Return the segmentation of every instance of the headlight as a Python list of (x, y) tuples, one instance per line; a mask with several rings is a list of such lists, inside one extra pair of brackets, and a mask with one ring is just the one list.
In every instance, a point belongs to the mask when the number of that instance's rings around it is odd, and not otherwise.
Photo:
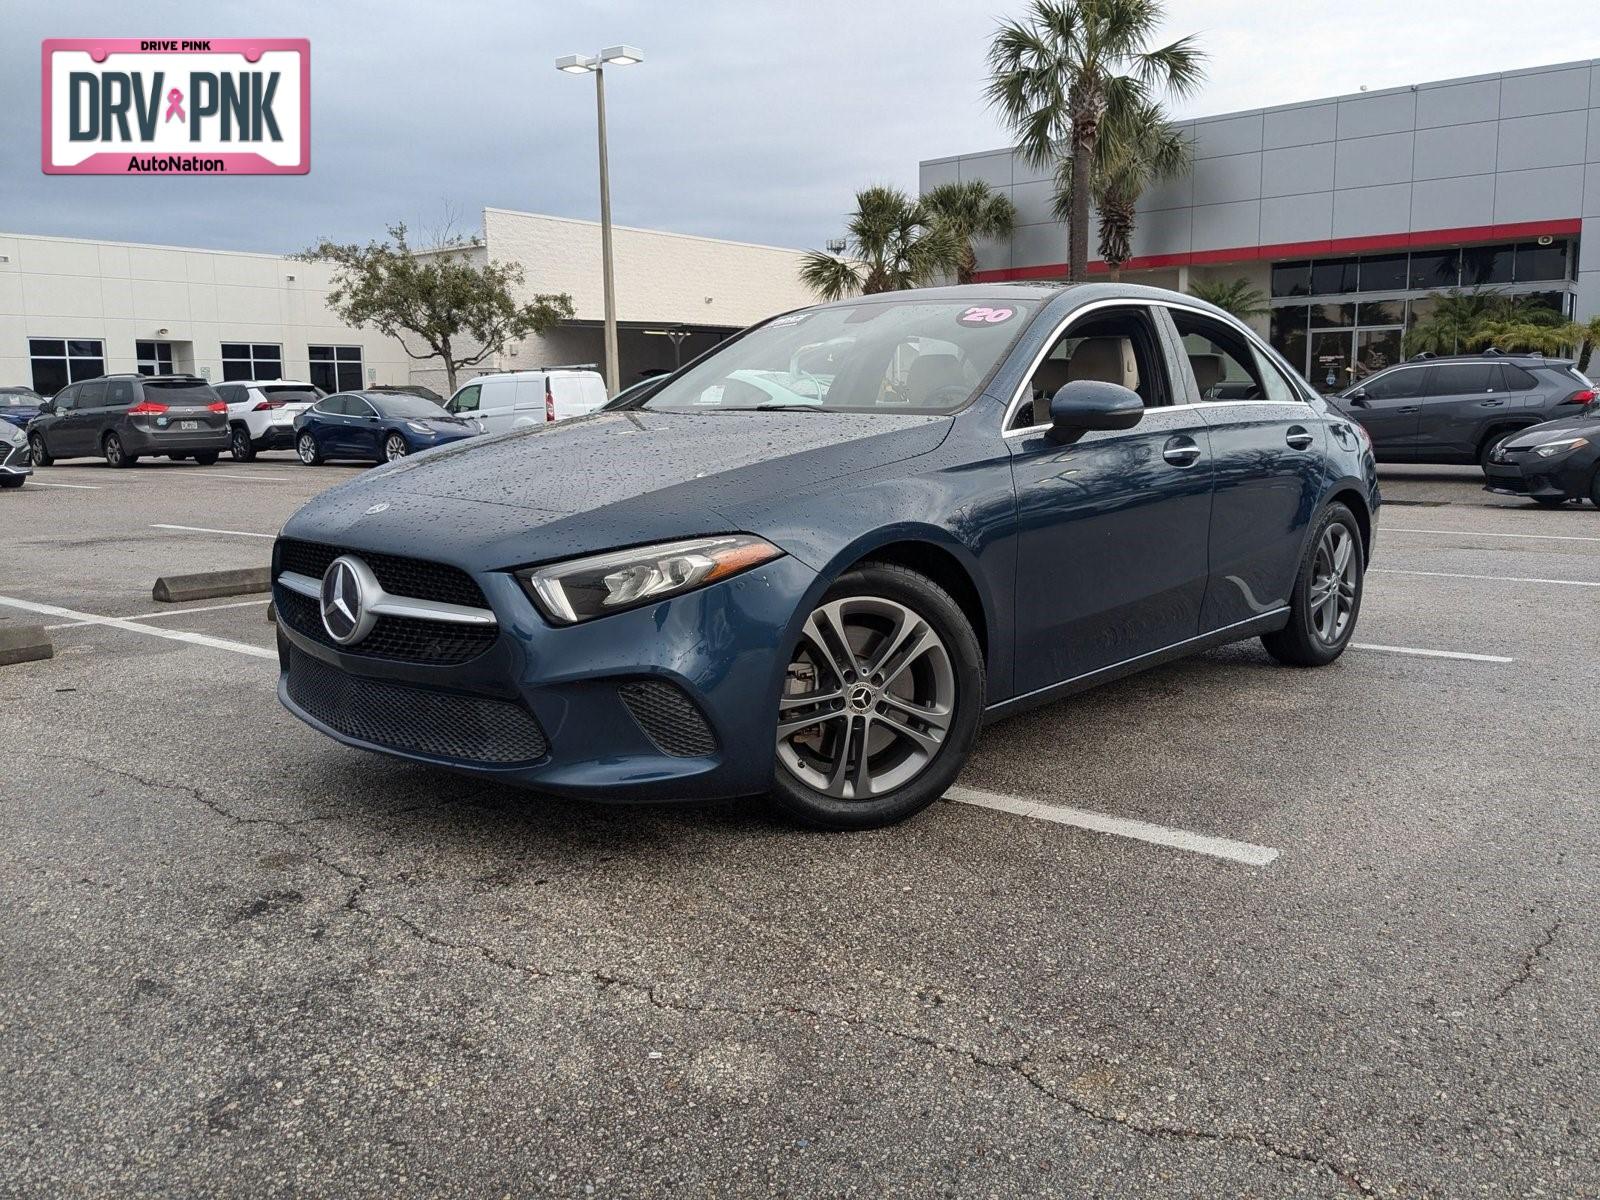
[(1535, 452), (1539, 457), (1548, 458), (1590, 445), (1588, 439), (1580, 436), (1545, 443), (1535, 448)]
[(784, 552), (757, 536), (738, 534), (681, 541), (599, 555), (515, 572), (518, 578), (547, 617), (558, 624), (572, 624), (635, 607), (719, 581), (781, 556)]
[(407, 421), (408, 428), (420, 434), (429, 435), (433, 434), (435, 431), (431, 426), (422, 422), (414, 421)]

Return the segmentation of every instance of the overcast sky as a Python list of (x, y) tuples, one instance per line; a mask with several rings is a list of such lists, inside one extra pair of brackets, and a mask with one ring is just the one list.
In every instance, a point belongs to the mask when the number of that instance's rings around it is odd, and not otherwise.
[[(520, 0), (437, 3), (277, 0), (273, 3), (6, 0), (6, 35), (0, 49), (0, 230), (269, 251), (297, 251), (321, 236), (365, 240), (399, 217), (426, 231), (451, 209), (471, 228), (485, 205), (591, 219), (597, 216), (593, 81), (553, 70), (554, 57), (626, 41), (645, 50), (645, 64), (607, 72), (614, 212), (618, 223), (790, 246), (818, 246), (835, 233), (857, 187), (875, 181), (915, 188), (918, 160), (1001, 146), (1010, 140), (982, 100), (986, 46), (998, 15), (1022, 12), (1021, 3), (936, 0), (602, 0), (585, 3)], [(307, 176), (212, 178), (45, 177), (39, 169), (39, 42), (46, 37), (185, 37), (306, 36), (312, 46), (312, 172)], [(1451, 77), (1600, 56), (1595, 0), (1543, 0), (1512, 22), (1502, 0), (1294, 0), (1168, 0), (1167, 37), (1195, 33), (1210, 59), (1208, 82), (1174, 114), (1195, 116)]]

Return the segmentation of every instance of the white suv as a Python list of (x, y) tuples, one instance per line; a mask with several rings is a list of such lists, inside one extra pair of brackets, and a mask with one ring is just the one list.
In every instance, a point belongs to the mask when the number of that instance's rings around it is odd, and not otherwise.
[(458, 388), (445, 406), (448, 412), (475, 424), (482, 433), (499, 433), (518, 427), (562, 420), (600, 410), (608, 400), (603, 379), (595, 370), (580, 368), (550, 368), (479, 376)]
[(258, 451), (272, 449), (293, 449), (295, 442), (294, 420), (296, 416), (307, 409), (325, 394), (310, 383), (278, 379), (259, 381), (232, 381), (216, 385), (214, 389), (227, 405), (231, 439), (231, 454), (235, 460), (248, 462), (253, 459)]

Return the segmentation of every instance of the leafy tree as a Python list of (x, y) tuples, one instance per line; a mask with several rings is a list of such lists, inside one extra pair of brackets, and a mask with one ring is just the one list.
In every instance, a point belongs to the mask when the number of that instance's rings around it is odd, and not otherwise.
[[(472, 263), (471, 251), (481, 244), (474, 238), (419, 253), (408, 245), (406, 225), (399, 223), (388, 228), (391, 241), (341, 244), (325, 239), (297, 256), (300, 260), (331, 262), (336, 268), (327, 300), (331, 310), (352, 326), (370, 326), (395, 339), (413, 360), (442, 359), (451, 393), (456, 389), (457, 368), (479, 364), (515, 340), (542, 333), (575, 314), (571, 299), (567, 294), (537, 294), (527, 303), (518, 303), (513, 289), (525, 279), (522, 266), (512, 263)], [(427, 349), (413, 350), (406, 337), (419, 340)]]
[(1270, 311), (1266, 296), (1261, 290), (1251, 286), (1246, 278), (1240, 277), (1230, 281), (1216, 280), (1191, 282), (1189, 294), (1218, 307), (1241, 320), (1248, 320), (1265, 315)]
[(1022, 156), (1035, 167), (1052, 168), (1070, 196), (1068, 278), (1081, 281), (1087, 273), (1092, 173), (1090, 187), (1075, 187), (1074, 164), (1095, 164), (1103, 126), (1128, 130), (1160, 111), (1156, 97), (1165, 90), (1182, 97), (1193, 92), (1203, 77), (1203, 56), (1189, 36), (1157, 49), (1144, 48), (1165, 15), (1161, 0), (1033, 0), (1024, 19), (1003, 22), (990, 45), (987, 96), (1014, 130)]
[(1016, 224), (1016, 209), (1009, 197), (998, 193), (983, 181), (974, 180), (937, 185), (921, 196), (922, 205), (936, 224), (944, 228), (960, 245), (954, 272), (958, 283), (971, 284), (976, 268), (976, 255), (972, 244), (975, 239), (990, 239), (1008, 236)]
[(812, 250), (803, 257), (800, 279), (824, 300), (919, 287), (958, 267), (961, 245), (948, 227), (936, 221), (924, 205), (897, 188), (873, 185), (856, 193), (856, 211), (847, 222), (847, 236), (842, 254)]

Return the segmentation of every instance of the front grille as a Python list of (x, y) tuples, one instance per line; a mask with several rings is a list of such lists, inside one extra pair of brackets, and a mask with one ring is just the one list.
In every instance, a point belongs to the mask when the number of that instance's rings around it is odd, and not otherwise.
[(464, 571), (444, 564), (398, 556), (350, 550), (325, 544), (281, 538), (277, 544), (279, 570), (293, 572), (320, 580), (333, 560), (346, 553), (358, 557), (368, 565), (384, 590), (392, 595), (479, 608), (488, 608), (485, 598), (475, 581)]
[(15, 468), (28, 468), (31, 464), (31, 456), (30, 445), (26, 440), (14, 447), (4, 447), (5, 452), (0, 454), (0, 466)]
[(290, 647), (287, 691), (290, 698), (308, 714), (346, 736), (383, 748), (469, 763), (502, 766), (530, 763), (545, 757), (550, 747), (537, 719), (516, 703), (434, 690), (351, 675)]
[(428, 665), (452, 665), (466, 662), (488, 650), (498, 638), (498, 628), (386, 615), (379, 616), (367, 637), (352, 645), (340, 645), (329, 636), (322, 622), (318, 601), (280, 586), (274, 589), (274, 600), (278, 617), (285, 625), (313, 641), (349, 654)]
[(666, 754), (675, 757), (701, 757), (715, 753), (717, 741), (703, 714), (691, 699), (676, 685), (659, 681), (639, 681), (622, 684), (619, 688), (621, 698), (635, 720), (654, 744)]

